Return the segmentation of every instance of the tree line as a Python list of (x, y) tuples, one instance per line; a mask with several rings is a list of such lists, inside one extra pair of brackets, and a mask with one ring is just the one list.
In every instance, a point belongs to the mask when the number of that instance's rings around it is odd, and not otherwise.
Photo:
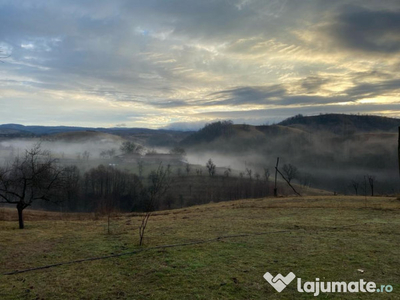
[[(185, 165), (185, 177), (182, 170), (173, 175), (172, 167), (161, 163), (145, 177), (139, 167), (139, 176), (126, 170), (119, 169), (114, 165), (100, 165), (83, 172), (75, 165), (63, 165), (47, 151), (42, 149), (39, 144), (26, 151), (23, 155), (15, 157), (13, 161), (0, 166), (0, 202), (16, 205), (19, 218), (19, 227), (24, 229), (23, 210), (32, 205), (37, 208), (59, 210), (74, 212), (91, 212), (95, 211), (109, 215), (111, 211), (140, 212), (149, 213), (156, 210), (176, 208), (213, 202), (270, 196), (272, 187), (269, 181), (270, 173), (266, 167), (262, 175), (246, 167), (246, 172), (240, 172), (239, 176), (232, 176), (231, 168), (225, 168), (221, 174), (217, 174), (217, 168), (211, 158), (205, 164), (205, 177), (200, 169), (192, 170), (189, 164)], [(297, 168), (289, 164), (286, 171), (290, 180), (296, 178), (298, 174)], [(143, 218), (143, 232), (147, 224), (147, 220)]]
[(25, 151), (24, 155), (15, 157), (13, 161), (0, 166), (0, 203), (6, 203), (16, 205), (19, 219), (19, 227), (24, 229), (23, 213), (24, 209), (35, 204), (39, 207), (48, 209), (60, 207), (67, 211), (108, 211), (112, 210), (127, 211), (141, 211), (145, 212), (158, 209), (160, 198), (169, 187), (169, 167), (165, 168), (160, 164), (159, 168), (151, 172), (147, 178), (141, 179), (135, 174), (109, 166), (100, 165), (87, 171), (82, 174), (77, 166), (67, 166), (63, 165), (47, 151), (42, 149), (39, 144), (30, 149)]

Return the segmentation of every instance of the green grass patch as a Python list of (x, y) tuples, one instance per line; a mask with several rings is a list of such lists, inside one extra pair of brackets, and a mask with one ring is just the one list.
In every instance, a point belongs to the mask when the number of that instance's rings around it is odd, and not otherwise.
[[(319, 297), (326, 299), (400, 299), (400, 264), (399, 260), (400, 238), (399, 201), (394, 198), (382, 198), (336, 197), (318, 197), (244, 200), (211, 204), (155, 213), (150, 219), (145, 239), (144, 250), (155, 246), (211, 239), (226, 235), (252, 234), (248, 236), (224, 238), (206, 243), (172, 248), (160, 248), (118, 257), (67, 265), (13, 275), (0, 275), (0, 299), (270, 299), (313, 299), (313, 295), (298, 293), (294, 281), (281, 293), (277, 293), (262, 277), (267, 270), (273, 274), (294, 272), (298, 277), (312, 281), (317, 277), (324, 281), (356, 281), (362, 279), (380, 284), (391, 284), (395, 288), (391, 294), (324, 294)], [(92, 257), (129, 252), (138, 250), (138, 228), (141, 217), (134, 214), (123, 214), (113, 218), (112, 234), (107, 234), (106, 219), (78, 218), (31, 220), (26, 222), (26, 229), (19, 231), (17, 221), (2, 221), (0, 229), (0, 273)]]

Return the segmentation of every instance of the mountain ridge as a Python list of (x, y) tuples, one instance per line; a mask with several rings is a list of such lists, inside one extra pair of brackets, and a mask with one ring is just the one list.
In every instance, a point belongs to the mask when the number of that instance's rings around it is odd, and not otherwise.
[(352, 134), (356, 132), (370, 132), (374, 131), (391, 132), (396, 132), (398, 127), (400, 126), (400, 119), (373, 115), (359, 115), (337, 114), (324, 114), (316, 116), (305, 116), (299, 115), (286, 119), (279, 123), (279, 125), (302, 129), (308, 131), (329, 131), (341, 135)]

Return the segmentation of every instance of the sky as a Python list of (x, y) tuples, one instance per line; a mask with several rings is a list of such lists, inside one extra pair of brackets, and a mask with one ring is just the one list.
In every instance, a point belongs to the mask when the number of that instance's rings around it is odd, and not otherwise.
[(216, 120), (231, 120), (236, 123), (259, 124), (271, 124), (297, 114), (316, 115), (323, 113), (375, 114), (400, 118), (400, 0), (373, 1), (369, 0), (336, 1), (318, 0), (134, 0), (0, 0), (0, 124), (13, 123), (28, 125), (66, 125), (100, 127), (131, 127), (193, 129)]

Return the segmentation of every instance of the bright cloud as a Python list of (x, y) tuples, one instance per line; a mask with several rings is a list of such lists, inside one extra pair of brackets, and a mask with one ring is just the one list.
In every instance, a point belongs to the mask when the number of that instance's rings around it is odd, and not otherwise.
[(3, 113), (1, 123), (12, 123), (54, 125), (112, 126), (123, 123), (127, 126), (163, 127), (172, 124), (200, 124), (216, 119), (230, 118), (234, 121), (258, 124), (277, 121), (298, 113), (315, 114), (331, 112), (352, 113), (373, 113), (400, 117), (399, 95), (400, 91), (400, 4), (396, 1), (343, 1), (248, 0), (226, 1), (189, 1), (185, 0), (113, 1), (98, 0), (84, 1), (57, 1), (0, 0), (0, 16), (2, 23), (0, 30), (0, 56), (4, 62), (0, 66), (0, 106)]

